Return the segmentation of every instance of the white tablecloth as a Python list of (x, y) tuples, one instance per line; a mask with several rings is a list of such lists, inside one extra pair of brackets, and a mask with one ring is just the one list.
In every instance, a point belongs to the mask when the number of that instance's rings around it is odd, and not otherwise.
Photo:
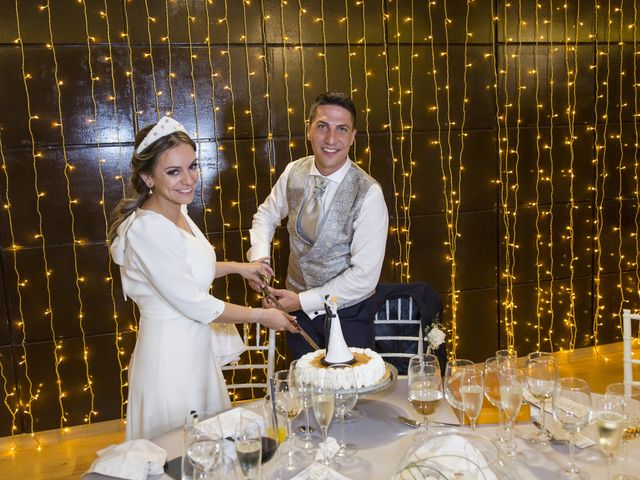
[[(357, 445), (360, 451), (339, 469), (340, 473), (355, 480), (388, 480), (394, 475), (404, 454), (411, 447), (415, 430), (400, 423), (397, 419), (398, 415), (411, 417), (415, 416), (407, 400), (407, 380), (400, 380), (384, 392), (358, 399), (358, 407), (365, 415), (360, 421), (345, 424), (345, 434), (348, 441)], [(563, 444), (544, 447), (534, 447), (525, 440), (537, 431), (532, 424), (517, 424), (516, 431), (518, 448), (521, 453), (517, 459), (505, 469), (509, 473), (502, 478), (522, 480), (552, 479), (556, 470), (568, 463), (568, 447)], [(607, 479), (606, 459), (596, 446), (584, 449), (576, 449), (576, 463), (589, 472), (592, 480)], [(182, 430), (178, 429), (152, 440), (158, 445), (165, 449), (169, 460), (182, 454)], [(431, 417), (433, 421), (456, 422), (455, 417), (444, 401), (437, 412)], [(636, 472), (640, 472), (640, 440), (630, 443), (630, 457), (634, 463)], [(276, 478), (274, 471), (278, 466), (276, 458), (264, 466), (265, 478)], [(496, 426), (479, 426), (477, 432), (491, 439), (495, 439)], [(338, 423), (335, 419), (329, 429), (329, 436), (338, 437)], [(584, 433), (595, 439), (594, 426)], [(294, 426), (302, 423), (305, 415), (300, 415), (294, 422)], [(84, 478), (97, 479), (106, 477), (92, 475)], [(287, 473), (283, 479), (294, 475), (296, 471)], [(170, 479), (169, 475), (163, 475), (161, 480)], [(304, 469), (302, 464), (298, 470)]]

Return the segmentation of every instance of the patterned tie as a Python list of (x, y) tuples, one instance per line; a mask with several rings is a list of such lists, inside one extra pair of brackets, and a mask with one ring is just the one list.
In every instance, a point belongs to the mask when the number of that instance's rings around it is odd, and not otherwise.
[(326, 189), (328, 180), (322, 176), (312, 175), (312, 187), (308, 196), (301, 210), (299, 219), (301, 232), (307, 240), (314, 243), (317, 238), (317, 230), (322, 214), (322, 197)]

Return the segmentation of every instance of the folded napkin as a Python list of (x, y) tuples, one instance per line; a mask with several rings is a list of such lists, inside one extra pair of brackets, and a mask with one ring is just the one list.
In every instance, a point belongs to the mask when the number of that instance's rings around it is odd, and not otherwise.
[(315, 459), (319, 462), (325, 458), (325, 444), (326, 442), (326, 455), (330, 460), (336, 455), (340, 448), (336, 439), (332, 437), (327, 437), (327, 441), (319, 443), (318, 448)]
[[(433, 437), (418, 448), (406, 463), (407, 467), (394, 476), (393, 480), (399, 480), (419, 478), (423, 479), (458, 478), (484, 480), (497, 480), (495, 474), (491, 471), (483, 454), (470, 442), (460, 435), (452, 434)], [(416, 478), (416, 474), (421, 475)]]
[(149, 441), (142, 439), (136, 439), (109, 446), (97, 452), (98, 457), (84, 475), (91, 473), (97, 473), (127, 480), (146, 480), (148, 475), (160, 475), (164, 473), (164, 466), (167, 456), (166, 451)]
[(349, 478), (337, 472), (329, 467), (317, 463), (313, 463), (290, 480), (350, 480)]
[(199, 422), (197, 428), (206, 432), (210, 427), (214, 427), (217, 422), (219, 422), (222, 432), (221, 434), (223, 438), (231, 437), (235, 438), (237, 427), (240, 421), (240, 417), (242, 413), (251, 417), (255, 417), (255, 420), (264, 426), (264, 420), (258, 413), (240, 407), (225, 411), (213, 417)]

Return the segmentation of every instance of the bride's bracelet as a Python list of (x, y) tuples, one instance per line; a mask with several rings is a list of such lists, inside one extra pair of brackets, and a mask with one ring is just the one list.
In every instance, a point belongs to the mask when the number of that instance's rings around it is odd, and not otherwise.
[(257, 311), (257, 318), (255, 319), (255, 323), (260, 324), (260, 322), (262, 314), (262, 308), (258, 308)]

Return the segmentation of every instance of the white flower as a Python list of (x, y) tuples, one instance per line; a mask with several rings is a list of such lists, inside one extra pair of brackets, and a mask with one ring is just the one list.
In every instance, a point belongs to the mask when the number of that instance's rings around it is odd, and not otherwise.
[(438, 324), (434, 324), (428, 333), (427, 338), (429, 346), (434, 350), (438, 348), (444, 342), (446, 338), (446, 334), (440, 329)]

